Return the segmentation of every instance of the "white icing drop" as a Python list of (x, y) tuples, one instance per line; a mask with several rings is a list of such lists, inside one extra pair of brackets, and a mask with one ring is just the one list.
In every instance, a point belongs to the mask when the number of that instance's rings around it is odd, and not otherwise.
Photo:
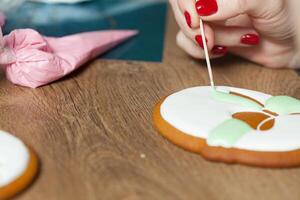
[(5, 132), (1, 131), (0, 132), (0, 188), (11, 183), (21, 176), (24, 173), (28, 166), (29, 160), (29, 152), (27, 148), (22, 141), (21, 141), (15, 137)]
[[(211, 87), (206, 86), (204, 87), (196, 87), (183, 90), (173, 94), (167, 97), (161, 106), (161, 115), (164, 120), (179, 130), (189, 135), (205, 139), (210, 131), (215, 127), (231, 117), (232, 114), (238, 112), (253, 111), (257, 112), (258, 111), (246, 109), (238, 105), (234, 105), (229, 103), (217, 101), (211, 97)], [(278, 151), (278, 152), (295, 150), (300, 149), (300, 115), (286, 115), (277, 117), (273, 128), (267, 131), (260, 131), (254, 130), (244, 135), (233, 147), (246, 150), (271, 152)], [(221, 86), (216, 88), (217, 90), (237, 92), (253, 98), (264, 104), (267, 99), (272, 96), (263, 93), (249, 90), (222, 86)]]

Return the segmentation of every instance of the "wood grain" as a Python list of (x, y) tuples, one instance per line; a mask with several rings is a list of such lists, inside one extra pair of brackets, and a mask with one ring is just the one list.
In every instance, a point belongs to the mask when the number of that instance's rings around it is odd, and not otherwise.
[[(95, 200), (136, 199), (151, 200), (155, 199), (172, 200), (199, 199), (222, 200), (259, 200), (270, 199), (275, 200), (300, 199), (300, 169), (289, 169), (281, 170), (261, 169), (235, 165), (216, 164), (203, 160), (201, 156), (186, 152), (172, 144), (158, 134), (152, 126), (151, 115), (154, 105), (162, 97), (187, 87), (209, 84), (205, 63), (193, 60), (178, 48), (175, 43), (177, 27), (172, 16), (170, 14), (165, 46), (164, 59), (163, 63), (151, 63), (99, 60), (93, 61), (71, 76), (45, 87), (37, 89), (30, 89), (14, 86), (4, 79), (3, 72), (0, 76), (0, 127), (18, 136), (35, 149), (39, 155), (42, 163), (40, 175), (34, 184), (16, 199), (23, 200), (79, 200), (84, 199)], [(270, 93), (275, 95), (284, 94), (300, 98), (300, 79), (293, 70), (269, 70), (235, 57), (229, 57), (213, 62), (216, 84), (248, 88)]]

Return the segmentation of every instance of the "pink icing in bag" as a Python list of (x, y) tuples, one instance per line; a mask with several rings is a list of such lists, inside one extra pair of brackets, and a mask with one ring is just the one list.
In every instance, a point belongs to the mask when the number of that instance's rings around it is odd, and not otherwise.
[(18, 29), (3, 37), (2, 42), (0, 56), (0, 63), (3, 67), (6, 74), (7, 79), (13, 83), (19, 85), (34, 88), (48, 84), (65, 76), (78, 68), (88, 61), (107, 51), (127, 39), (137, 34), (137, 31), (127, 30), (117, 30), (99, 31), (83, 33), (68, 36), (59, 38), (45, 37), (41, 35), (37, 32), (31, 29)]

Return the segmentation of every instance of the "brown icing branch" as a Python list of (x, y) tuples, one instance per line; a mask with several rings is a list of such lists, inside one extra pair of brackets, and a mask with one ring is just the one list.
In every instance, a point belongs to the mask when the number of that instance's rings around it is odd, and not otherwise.
[(273, 127), (275, 123), (275, 119), (274, 119), (268, 115), (264, 114), (265, 113), (253, 112), (240, 112), (232, 115), (232, 116), (234, 119), (238, 119), (245, 122), (246, 123), (254, 129), (258, 129), (258, 127), (264, 120), (269, 119), (271, 120), (266, 121), (260, 128), (261, 131), (265, 131), (270, 129), (273, 128)]
[[(232, 115), (232, 116), (234, 119), (238, 119), (245, 122), (246, 123), (254, 129), (258, 129), (258, 128), (262, 131), (270, 130), (274, 126), (275, 122), (275, 118), (272, 118), (272, 116), (277, 118), (278, 114), (268, 110), (264, 110), (262, 111), (266, 113), (256, 112), (239, 112)], [(230, 94), (238, 96), (249, 99), (250, 100), (257, 103), (263, 107), (264, 107), (264, 104), (263, 104), (257, 100), (245, 95), (238, 93), (234, 92), (230, 92)], [(265, 123), (262, 122), (266, 121), (265, 122)], [(260, 124), (263, 123), (262, 125)]]

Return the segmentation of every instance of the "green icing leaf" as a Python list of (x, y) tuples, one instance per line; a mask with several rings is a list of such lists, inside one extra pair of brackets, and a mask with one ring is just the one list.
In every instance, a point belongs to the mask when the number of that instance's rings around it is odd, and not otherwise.
[(210, 132), (208, 137), (207, 139), (207, 143), (212, 146), (220, 146), (228, 148), (232, 147), (239, 139), (247, 133), (253, 129), (246, 123), (240, 120), (236, 119), (228, 119), (221, 124), (219, 125)]
[(288, 96), (273, 96), (268, 99), (265, 104), (265, 109), (266, 109), (281, 115), (286, 114), (296, 113), (300, 113), (300, 102), (298, 99)]
[(255, 109), (260, 110), (263, 108), (260, 104), (254, 101), (251, 101), (251, 100), (240, 96), (234, 95), (228, 93), (222, 92), (215, 90), (213, 90), (212, 94), (213, 98), (215, 98), (217, 100), (230, 103), (237, 104), (241, 106), (245, 106), (246, 107)]

